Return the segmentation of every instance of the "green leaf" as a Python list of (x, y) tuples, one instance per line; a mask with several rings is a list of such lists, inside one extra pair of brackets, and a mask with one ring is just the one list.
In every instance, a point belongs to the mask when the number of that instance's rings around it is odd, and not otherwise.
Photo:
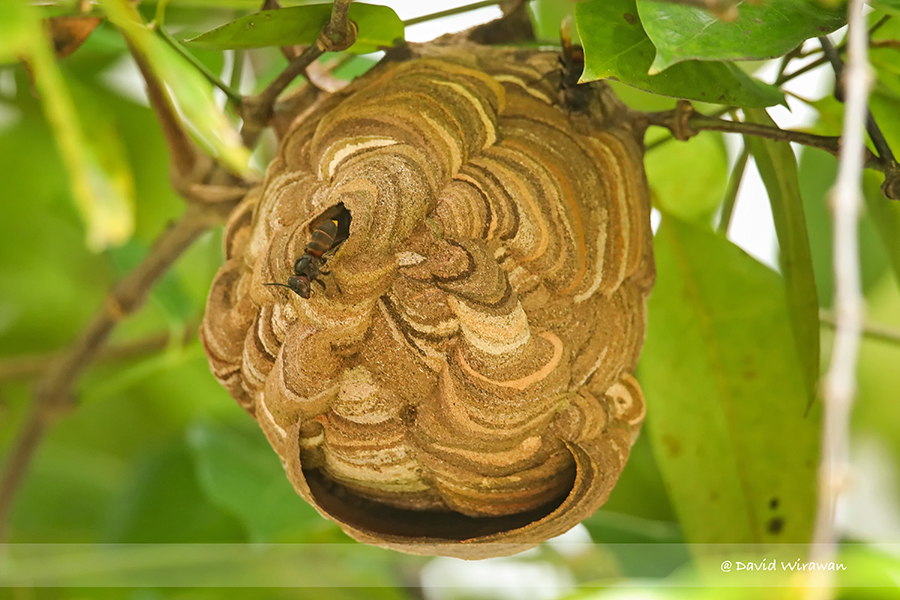
[(669, 522), (654, 521), (628, 515), (611, 512), (604, 507), (582, 522), (595, 542), (603, 544), (604, 554), (609, 554), (615, 557), (621, 576), (632, 578), (664, 578), (678, 568), (683, 567), (690, 563), (690, 557), (677, 524)]
[(198, 423), (188, 431), (188, 441), (193, 454), (201, 486), (215, 503), (239, 518), (248, 529), (251, 542), (292, 541), (308, 541), (312, 532), (326, 524), (314, 509), (298, 496), (287, 479), (278, 457), (266, 442), (259, 431), (254, 429), (252, 439), (238, 432), (208, 423)]
[[(566, 16), (574, 17), (577, 4), (577, 0), (534, 0), (529, 5), (537, 40), (559, 40), (560, 34), (560, 24)], [(577, 31), (572, 30), (573, 42), (581, 44), (577, 37)]]
[(739, 6), (739, 17), (731, 22), (722, 21), (705, 10), (685, 5), (645, 0), (637, 0), (637, 9), (647, 34), (657, 50), (650, 72), (657, 73), (685, 60), (695, 59), (707, 61), (758, 60), (778, 57), (792, 50), (807, 39), (831, 33), (845, 24), (847, 11), (842, 7), (829, 9), (816, 0), (770, 0), (760, 3), (741, 2)]
[(658, 278), (648, 306), (648, 336), (641, 360), (641, 381), (648, 402), (648, 432), (686, 541), (694, 543), (741, 543), (782, 542), (805, 543), (811, 535), (815, 510), (819, 420), (819, 405), (808, 411), (804, 378), (792, 343), (786, 339), (791, 329), (782, 279), (722, 237), (664, 215), (655, 243)]
[(17, 62), (24, 55), (30, 54), (30, 50), (34, 42), (34, 35), (40, 35), (34, 26), (35, 15), (31, 11), (24, 3), (16, 0), (0, 2), (0, 64)]
[(96, 130), (87, 131), (83, 128), (70, 92), (56, 63), (51, 47), (35, 11), (20, 0), (10, 0), (0, 11), (0, 61), (8, 57), (22, 58), (29, 65), (35, 89), (40, 96), (46, 116), (52, 128), (70, 180), (74, 199), (87, 228), (87, 246), (96, 252), (120, 244), (132, 236), (134, 226), (134, 190), (127, 164), (105, 142), (115, 144), (106, 126), (97, 126)]
[(659, 146), (646, 154), (645, 163), (653, 201), (656, 207), (683, 220), (709, 227), (713, 216), (722, 200), (727, 183), (727, 155), (721, 134), (713, 132), (702, 132), (685, 143), (672, 142)]
[(654, 57), (655, 48), (642, 27), (634, 0), (589, 0), (578, 4), (576, 11), (578, 29), (585, 51), (585, 69), (582, 81), (589, 81), (607, 78), (616, 78), (629, 85), (658, 94), (717, 104), (724, 104), (745, 107), (762, 107), (784, 103), (784, 97), (778, 89), (753, 79), (731, 63), (717, 62), (685, 61), (657, 75), (648, 75)]
[[(330, 19), (332, 8), (331, 3), (302, 6), (264, 11), (243, 17), (192, 39), (187, 42), (202, 47), (220, 49), (245, 49), (272, 46), (308, 45), (316, 42), (321, 31)], [(394, 47), (396, 40), (404, 39), (404, 28), (401, 20), (390, 7), (353, 2), (350, 6), (349, 17), (358, 25), (358, 39), (347, 51), (358, 54), (369, 53), (387, 47)]]
[(213, 95), (213, 86), (186, 60), (150, 30), (141, 20), (135, 9), (125, 0), (101, 0), (101, 4), (112, 22), (123, 30), (124, 34), (151, 65), (154, 72), (171, 90), (178, 105), (204, 145), (239, 175), (247, 171), (250, 153), (243, 145), (237, 132), (217, 105)]
[[(779, 260), (785, 283), (792, 330), (810, 402), (814, 399), (819, 376), (820, 357), (819, 322), (818, 312), (819, 306), (809, 240), (798, 178), (797, 160), (789, 143), (764, 139), (753, 136), (745, 136), (745, 141), (750, 149), (767, 190), (779, 245)], [(772, 126), (777, 126), (763, 108), (744, 110), (747, 121)]]
[(244, 541), (243, 531), (238, 521), (209, 501), (196, 482), (190, 454), (182, 438), (170, 438), (166, 444), (140, 457), (129, 466), (127, 483), (107, 518), (110, 540), (119, 543), (160, 543), (235, 542)]
[[(827, 309), (832, 306), (834, 290), (833, 276), (832, 215), (829, 209), (828, 193), (834, 182), (838, 167), (838, 159), (827, 152), (812, 148), (805, 148), (800, 156), (798, 177), (806, 217), (813, 265), (820, 306)], [(900, 275), (900, 205), (886, 199), (880, 191), (879, 185), (884, 176), (868, 170), (864, 175), (867, 209), (861, 216), (859, 230), (860, 265), (863, 290), (867, 292), (880, 282), (889, 264), (888, 254), (885, 250), (885, 246), (889, 249), (896, 274)]]
[[(653, 453), (648, 436), (643, 433), (634, 444), (631, 449), (626, 467), (623, 471), (609, 497), (595, 516), (601, 513), (609, 513), (624, 517), (634, 517), (643, 522), (651, 522), (667, 526), (670, 531), (673, 526), (677, 529), (675, 513), (667, 498), (664, 483)], [(597, 540), (609, 541), (604, 537)]]

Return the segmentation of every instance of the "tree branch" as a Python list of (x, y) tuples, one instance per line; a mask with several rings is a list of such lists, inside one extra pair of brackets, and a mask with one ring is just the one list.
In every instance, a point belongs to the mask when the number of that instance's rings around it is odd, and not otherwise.
[(177, 259), (203, 232), (224, 220), (228, 209), (190, 205), (183, 217), (160, 235), (142, 263), (112, 288), (100, 310), (74, 343), (46, 368), (46, 372), (36, 384), (29, 412), (0, 477), (0, 541), (4, 538), (7, 522), (18, 490), (33, 456), (47, 430), (58, 418), (72, 409), (75, 404), (72, 388), (84, 370), (96, 357), (119, 321), (136, 311), (146, 299), (152, 287)]
[[(647, 114), (648, 124), (668, 128), (677, 139), (686, 139), (700, 131), (707, 130), (757, 136), (778, 141), (793, 142), (824, 150), (835, 156), (840, 156), (841, 136), (824, 136), (753, 123), (727, 120), (706, 116), (688, 109), (677, 108), (673, 110)], [(883, 172), (884, 167), (876, 155), (865, 149), (865, 167)]]
[[(878, 323), (863, 323), (861, 332), (864, 337), (893, 344), (900, 345), (900, 328), (890, 326)], [(837, 321), (833, 312), (822, 310), (819, 314), (820, 322), (824, 325), (832, 329), (836, 329)]]
[(307, 46), (297, 57), (292, 59), (284, 70), (257, 96), (243, 97), (241, 113), (244, 123), (241, 132), (245, 145), (252, 148), (263, 129), (268, 126), (273, 116), (274, 107), (278, 98), (297, 76), (304, 73), (309, 65), (327, 51), (334, 52), (345, 50), (355, 42), (358, 31), (356, 24), (348, 19), (350, 0), (335, 0), (330, 21), (323, 29), (315, 45)]
[[(879, 155), (885, 175), (885, 180), (882, 186), (882, 191), (887, 197), (895, 200), (900, 199), (900, 168), (889, 145), (883, 135), (870, 110), (866, 107), (866, 130)], [(832, 65), (835, 72), (836, 81), (841, 82), (844, 71), (844, 64), (839, 53), (830, 42), (827, 37), (823, 36), (819, 40), (826, 57)], [(835, 89), (835, 96), (839, 101), (844, 102), (844, 95), (840, 90), (839, 84)]]
[[(774, 85), (779, 86), (784, 83), (823, 65), (830, 61), (824, 56), (806, 65), (791, 73), (786, 74), (782, 71), (776, 79)], [(877, 31), (891, 19), (891, 15), (885, 15), (868, 30), (869, 37)], [(889, 43), (895, 40), (885, 40), (876, 42), (870, 41), (870, 48), (887, 47), (894, 47)], [(846, 39), (837, 47), (837, 52), (842, 53), (845, 51), (847, 42)], [(804, 58), (813, 54), (823, 52), (819, 49), (799, 56), (796, 58)]]
[(173, 183), (189, 178), (194, 173), (198, 160), (198, 155), (195, 145), (187, 133), (178, 115), (170, 96), (162, 83), (157, 77), (147, 60), (134, 44), (125, 36), (131, 54), (145, 82), (148, 98), (159, 122), (170, 153), (170, 169)]
[(821, 446), (818, 501), (811, 557), (814, 561), (831, 561), (836, 553), (834, 518), (837, 499), (847, 480), (850, 413), (856, 386), (855, 373), (862, 326), (862, 301), (858, 239), (858, 224), (862, 202), (862, 172), (864, 160), (867, 99), (872, 80), (867, 59), (867, 41), (863, 0), (850, 0), (848, 7), (848, 63), (844, 77), (837, 80), (844, 86), (846, 98), (843, 138), (837, 179), (829, 194), (833, 209), (836, 333), (831, 362), (824, 381), (824, 419)]
[(407, 27), (425, 22), (459, 14), (503, 3), (503, 0), (484, 0), (478, 2), (433, 13), (409, 19), (403, 22), (404, 27)]
[(225, 205), (234, 204), (244, 196), (252, 183), (238, 178), (221, 168), (217, 161), (200, 152), (188, 134), (165, 87), (138, 48), (128, 40), (130, 51), (144, 79), (149, 100), (159, 122), (170, 153), (170, 176), (173, 187), (181, 196), (193, 202), (210, 205)]
[(175, 51), (194, 67), (206, 80), (225, 94), (229, 101), (238, 106), (242, 100), (241, 95), (234, 89), (230, 86), (226, 84), (193, 55), (185, 49), (183, 45), (176, 40), (160, 26), (155, 28), (158, 35)]
[[(196, 324), (191, 324), (183, 329), (182, 335), (175, 336), (172, 332), (163, 332), (144, 338), (115, 344), (102, 348), (98, 353), (94, 362), (103, 363), (125, 360), (157, 352), (163, 350), (176, 341), (182, 345), (186, 344), (195, 337), (197, 330)], [(55, 351), (46, 353), (22, 356), (17, 356), (0, 359), (0, 381), (19, 379), (28, 379), (39, 376), (46, 371), (48, 365), (61, 358), (63, 352)]]

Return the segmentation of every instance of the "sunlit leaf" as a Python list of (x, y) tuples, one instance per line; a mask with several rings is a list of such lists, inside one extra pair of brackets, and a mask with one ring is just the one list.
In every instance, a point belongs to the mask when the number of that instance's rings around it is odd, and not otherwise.
[[(190, 40), (189, 43), (202, 47), (221, 49), (242, 49), (272, 46), (307, 45), (315, 43), (322, 29), (329, 21), (332, 10), (332, 4), (317, 4), (266, 11), (243, 17)], [(393, 46), (397, 40), (402, 40), (404, 35), (403, 23), (390, 7), (353, 2), (350, 6), (348, 17), (358, 25), (358, 39), (350, 48), (349, 52), (362, 54)]]
[(585, 70), (582, 79), (586, 81), (608, 78), (615, 78), (629, 85), (658, 94), (718, 104), (726, 104), (745, 107), (761, 107), (784, 103), (784, 97), (778, 89), (751, 78), (731, 63), (715, 62), (685, 61), (657, 75), (648, 75), (655, 53), (655, 48), (642, 27), (634, 0), (588, 0), (577, 5), (576, 12), (578, 30), (585, 49)]
[(715, 543), (806, 542), (811, 534), (815, 509), (819, 419), (818, 404), (808, 412), (804, 377), (790, 337), (790, 323), (782, 278), (721, 237), (664, 215), (655, 243), (658, 279), (648, 305), (648, 335), (641, 361), (641, 381), (647, 400), (648, 434), (687, 542)]
[(777, 57), (790, 51), (809, 38), (828, 34), (843, 26), (846, 20), (846, 11), (843, 7), (829, 8), (815, 0), (769, 0), (759, 3), (742, 2), (739, 6), (739, 17), (732, 21), (724, 21), (700, 8), (679, 4), (649, 0), (637, 0), (637, 9), (646, 33), (656, 48), (656, 56), (651, 67), (651, 73), (658, 73), (682, 61), (693, 59), (709, 61), (744, 60), (759, 60)]
[(122, 29), (125, 35), (150, 63), (155, 73), (171, 90), (186, 119), (192, 126), (202, 141), (225, 163), (237, 173), (245, 173), (248, 167), (249, 153), (243, 145), (237, 132), (217, 105), (213, 95), (213, 87), (194, 67), (150, 30), (141, 20), (135, 9), (125, 0), (102, 0), (101, 4), (111, 20)]
[(98, 251), (110, 246), (121, 244), (131, 236), (134, 227), (133, 214), (134, 199), (127, 168), (122, 161), (107, 154), (92, 131), (84, 131), (71, 95), (57, 66), (48, 41), (35, 12), (20, 0), (3, 3), (0, 17), (0, 59), (11, 57), (24, 59), (29, 66), (35, 89), (39, 94), (48, 120), (53, 128), (57, 143), (71, 180), (72, 192), (87, 229), (87, 244), (91, 249)]
[[(808, 397), (813, 400), (818, 382), (820, 359), (819, 324), (818, 310), (819, 306), (809, 240), (798, 178), (797, 162), (790, 144), (746, 135), (746, 142), (753, 156), (762, 179), (767, 189), (779, 245), (779, 261), (785, 281), (791, 325), (802, 371), (806, 379)], [(764, 109), (747, 109), (745, 113), (747, 121), (770, 126), (777, 126)]]
[(703, 132), (686, 142), (669, 142), (647, 153), (645, 162), (654, 205), (666, 212), (687, 221), (709, 227), (713, 216), (722, 200), (727, 183), (727, 156), (721, 134), (710, 132)]

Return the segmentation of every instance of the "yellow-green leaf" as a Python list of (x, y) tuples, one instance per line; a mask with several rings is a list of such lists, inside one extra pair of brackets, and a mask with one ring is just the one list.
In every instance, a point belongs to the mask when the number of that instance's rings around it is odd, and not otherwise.
[(787, 302), (781, 278), (722, 237), (664, 215), (655, 243), (658, 279), (648, 304), (648, 334), (640, 365), (640, 379), (647, 401), (648, 431), (663, 478), (686, 540), (693, 543), (804, 543), (810, 539), (815, 514), (820, 412), (818, 404), (808, 411), (805, 381), (791, 339)]
[[(779, 259), (785, 283), (792, 330), (810, 401), (814, 398), (819, 375), (820, 355), (818, 300), (809, 240), (799, 184), (797, 162), (789, 143), (746, 136), (746, 142), (752, 153), (768, 194), (780, 248)], [(745, 114), (748, 121), (771, 126), (776, 126), (764, 109), (746, 109)]]
[(721, 134), (714, 132), (702, 132), (686, 142), (671, 142), (652, 149), (644, 158), (654, 206), (683, 220), (710, 227), (713, 215), (721, 203), (727, 184), (727, 155)]
[(101, 4), (110, 19), (120, 28), (131, 43), (147, 60), (155, 73), (170, 89), (176, 102), (202, 144), (235, 172), (239, 174), (245, 173), (248, 167), (249, 153), (242, 143), (239, 134), (215, 102), (212, 85), (185, 59), (163, 41), (141, 21), (139, 14), (127, 0), (101, 0)]
[[(315, 43), (321, 31), (330, 19), (332, 8), (330, 4), (315, 4), (264, 11), (243, 17), (189, 40), (194, 46), (218, 49), (242, 49), (275, 46), (306, 45)], [(347, 50), (352, 53), (362, 54), (393, 46), (404, 38), (404, 27), (402, 21), (390, 7), (353, 2), (349, 9), (349, 18), (358, 25), (358, 36), (356, 42)]]
[(71, 181), (72, 193), (87, 230), (87, 244), (93, 250), (97, 251), (123, 243), (131, 236), (134, 226), (134, 195), (129, 172), (113, 160), (101, 158), (95, 133), (84, 130), (70, 92), (55, 61), (52, 49), (36, 12), (21, 0), (8, 0), (0, 9), (0, 59), (12, 56), (24, 60), (29, 66), (35, 89), (39, 95)]

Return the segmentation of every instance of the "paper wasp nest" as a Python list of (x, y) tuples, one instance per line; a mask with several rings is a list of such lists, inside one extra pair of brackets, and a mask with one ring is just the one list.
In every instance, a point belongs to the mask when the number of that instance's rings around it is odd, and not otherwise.
[[(654, 278), (647, 186), (642, 164), (642, 147), (624, 109), (603, 84), (592, 86), (590, 115), (562, 107), (556, 54), (466, 47), (428, 49), (429, 56), (385, 63), (293, 121), (260, 188), (250, 194), (232, 216), (225, 231), (226, 261), (214, 281), (201, 334), (214, 374), (263, 429), (298, 493), (357, 540), (411, 552), (476, 558), (513, 553), (570, 529), (604, 503), (624, 466), (644, 416), (644, 399), (632, 374), (644, 337), (645, 300)], [(341, 205), (351, 214), (349, 236), (325, 266), (308, 299), (269, 282), (286, 284), (322, 216)]]

